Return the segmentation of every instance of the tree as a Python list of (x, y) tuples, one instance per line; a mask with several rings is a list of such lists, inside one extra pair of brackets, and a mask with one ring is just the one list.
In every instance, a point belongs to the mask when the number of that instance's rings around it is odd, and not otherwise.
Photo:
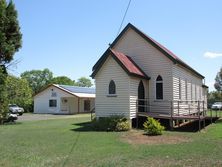
[(10, 104), (16, 104), (24, 108), (26, 112), (27, 111), (31, 111), (32, 109), (32, 90), (29, 86), (29, 84), (27, 80), (26, 79), (22, 79), (14, 76), (10, 76), (10, 74), (7, 78), (6, 83), (7, 95), (7, 99), (8, 99)]
[(209, 106), (209, 107), (215, 102), (221, 101), (222, 97), (222, 94), (220, 92), (216, 91), (212, 91), (208, 93), (208, 101), (207, 99)]
[(19, 23), (17, 19), (17, 12), (13, 3), (12, 0), (10, 0), (8, 4), (7, 4), (6, 0), (0, 0), (0, 122), (1, 124), (8, 111), (8, 107), (6, 85), (7, 72), (6, 69), (6, 64), (10, 63), (13, 59), (13, 55), (21, 48), (22, 44), (22, 35), (20, 31)]
[(50, 83), (51, 83), (52, 77), (53, 79), (53, 74), (50, 70), (46, 68), (47, 69), (41, 70), (33, 70), (24, 72), (21, 74), (21, 78), (26, 79), (28, 81), (29, 85), (32, 89), (33, 93), (37, 93), (38, 92)]
[(222, 67), (219, 72), (217, 74), (215, 79), (215, 83), (214, 86), (217, 91), (222, 91)]
[(4, 123), (3, 122), (3, 120), (6, 115), (8, 110), (7, 111), (8, 104), (7, 97), (6, 86), (4, 85), (6, 85), (5, 81), (6, 83), (6, 78), (7, 76), (4, 71), (4, 69), (3, 71), (1, 65), (0, 68), (0, 124)]
[(91, 87), (93, 84), (92, 85), (91, 80), (85, 77), (82, 77), (78, 79), (77, 86), (84, 87)]
[(7, 6), (6, 0), (0, 0), (0, 65), (4, 65), (8, 63), (13, 60), (13, 55), (21, 48), (22, 44), (22, 35), (20, 31), (19, 23), (17, 19), (17, 12), (13, 3), (11, 0), (10, 1)]
[(54, 77), (50, 82), (53, 84), (70, 85), (74, 85), (72, 86), (76, 85), (75, 81), (72, 80), (66, 76), (57, 76), (59, 77)]

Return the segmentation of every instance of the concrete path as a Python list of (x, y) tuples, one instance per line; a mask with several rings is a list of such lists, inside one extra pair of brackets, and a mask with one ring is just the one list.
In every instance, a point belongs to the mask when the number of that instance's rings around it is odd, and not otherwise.
[(55, 119), (71, 118), (72, 118), (85, 115), (86, 116), (87, 116), (86, 114), (76, 115), (60, 115), (44, 114), (35, 114), (25, 113), (21, 116), (18, 116), (18, 118), (17, 122), (30, 121), (44, 120)]

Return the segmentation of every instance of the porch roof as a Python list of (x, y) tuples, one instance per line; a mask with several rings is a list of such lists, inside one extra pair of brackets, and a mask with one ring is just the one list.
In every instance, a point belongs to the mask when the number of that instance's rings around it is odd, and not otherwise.
[(62, 85), (52, 84), (58, 88), (63, 90), (68, 93), (78, 97), (81, 98), (95, 98), (95, 88), (91, 88), (81, 87), (66, 85)]
[(39, 94), (47, 89), (52, 86), (57, 88), (73, 96), (80, 98), (95, 98), (95, 88), (82, 87), (67, 85), (51, 84), (50, 84), (39, 92), (34, 95), (33, 97), (37, 96)]
[(119, 64), (128, 75), (138, 77), (145, 79), (150, 79), (140, 67), (128, 56), (123, 53), (115, 51), (114, 49), (109, 48), (104, 54), (102, 57), (104, 57), (97, 62), (99, 62), (98, 66), (93, 72), (91, 76), (93, 78), (95, 77), (97, 73), (103, 65), (108, 57), (111, 56), (112, 56), (115, 61)]

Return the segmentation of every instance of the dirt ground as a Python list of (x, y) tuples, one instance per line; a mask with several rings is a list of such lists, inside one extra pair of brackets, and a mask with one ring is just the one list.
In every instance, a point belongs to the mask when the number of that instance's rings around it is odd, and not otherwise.
[(187, 137), (182, 136), (180, 135), (176, 135), (176, 134), (172, 136), (170, 135), (166, 135), (152, 136), (144, 135), (143, 131), (133, 130), (132, 130), (128, 132), (123, 134), (121, 137), (121, 140), (128, 143), (133, 144), (146, 144), (151, 145), (155, 144), (159, 145), (160, 144), (176, 144), (185, 142), (189, 142), (192, 140)]

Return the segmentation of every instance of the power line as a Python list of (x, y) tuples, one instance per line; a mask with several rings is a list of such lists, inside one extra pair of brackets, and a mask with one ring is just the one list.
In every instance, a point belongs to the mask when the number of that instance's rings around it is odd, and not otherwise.
[(117, 36), (118, 36), (122, 27), (124, 21), (129, 8), (131, 3), (131, 0), (129, 0), (129, 2), (123, 17), (118, 31)]

